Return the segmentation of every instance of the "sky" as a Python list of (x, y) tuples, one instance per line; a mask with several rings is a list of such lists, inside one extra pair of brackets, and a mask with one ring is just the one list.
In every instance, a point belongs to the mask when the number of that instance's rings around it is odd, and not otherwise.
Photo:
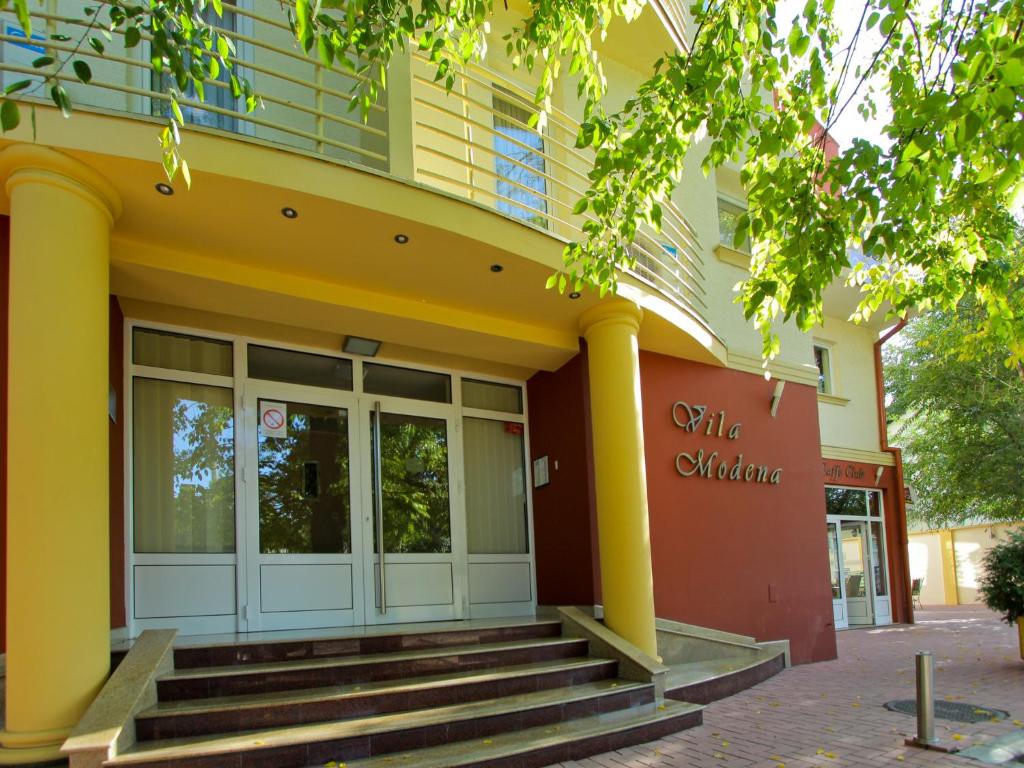
[[(857, 99), (844, 111), (830, 131), (842, 148), (848, 147), (854, 138), (864, 138), (884, 146), (884, 138), (881, 133), (881, 128), (888, 120), (889, 115), (884, 113), (879, 103), (879, 118), (866, 122), (856, 109)], [(858, 26), (863, 9), (863, 3), (852, 0), (837, 0), (835, 7), (835, 18), (841, 37), (837, 62), (841, 62), (845, 56), (845, 52)], [(840, 98), (841, 105), (853, 90), (856, 79), (852, 74), (857, 65), (866, 66), (882, 39), (876, 28), (862, 34), (854, 53), (850, 75), (847, 79), (847, 84)], [(790, 20), (802, 11), (805, 0), (782, 0), (778, 6), (777, 16), (782, 37), (787, 35)]]

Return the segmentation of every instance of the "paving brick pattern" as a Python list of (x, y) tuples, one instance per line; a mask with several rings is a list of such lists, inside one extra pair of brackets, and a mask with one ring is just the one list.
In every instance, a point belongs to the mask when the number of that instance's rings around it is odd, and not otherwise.
[(1024, 727), (1024, 662), (1019, 657), (1016, 631), (983, 607), (965, 606), (917, 611), (917, 625), (840, 631), (838, 638), (839, 659), (785, 670), (775, 677), (740, 694), (707, 706), (703, 725), (654, 742), (561, 765), (567, 768), (731, 768), (764, 767), (807, 768), (944, 765), (982, 768), (982, 764), (969, 759), (905, 746), (904, 738), (917, 730), (915, 717), (887, 711), (882, 706), (886, 701), (914, 697), (914, 653), (929, 649), (936, 657), (936, 698), (970, 703), (1009, 711), (1009, 720), (971, 724), (936, 720), (936, 734), (945, 745), (964, 749)]

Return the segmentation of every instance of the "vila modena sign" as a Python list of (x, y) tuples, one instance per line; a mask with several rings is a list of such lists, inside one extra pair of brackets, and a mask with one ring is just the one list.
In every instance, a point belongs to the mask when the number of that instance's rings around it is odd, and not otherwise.
[[(743, 453), (737, 453), (733, 460), (723, 456), (719, 450), (707, 451), (702, 447), (694, 454), (683, 452), (676, 455), (675, 466), (680, 475), (684, 477), (696, 476), (713, 479), (763, 483), (777, 485), (781, 482), (782, 468), (771, 469), (768, 465), (745, 462)], [(672, 421), (686, 432), (695, 433), (713, 439), (739, 440), (743, 425), (739, 422), (727, 423), (726, 411), (710, 412), (706, 405), (691, 405), (683, 401), (676, 401), (672, 406)]]

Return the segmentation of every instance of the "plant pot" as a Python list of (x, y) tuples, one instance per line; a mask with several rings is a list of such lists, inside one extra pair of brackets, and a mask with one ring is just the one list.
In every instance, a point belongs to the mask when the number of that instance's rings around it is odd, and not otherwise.
[(1024, 616), (1022, 616), (1017, 618), (1016, 622), (1017, 626), (1019, 642), (1019, 648), (1021, 659), (1024, 659)]

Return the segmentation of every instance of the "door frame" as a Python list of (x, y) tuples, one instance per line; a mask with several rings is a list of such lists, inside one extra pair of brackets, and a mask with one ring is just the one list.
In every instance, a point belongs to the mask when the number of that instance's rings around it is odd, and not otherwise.
[[(841, 581), (844, 586), (844, 597), (848, 626), (873, 626), (875, 622), (874, 593), (870, 548), (868, 539), (870, 535), (869, 519), (862, 520), (844, 519), (839, 523), (839, 540), (841, 553), (843, 549), (843, 529), (855, 526), (860, 530), (860, 536), (861, 562), (863, 566), (862, 577), (864, 584), (864, 597), (851, 597), (846, 590), (845, 559), (841, 554)], [(850, 606), (850, 600), (863, 601), (868, 613), (868, 620), (864, 622), (853, 622)]]
[[(273, 382), (248, 378), (248, 348), (249, 344), (348, 360), (353, 365), (353, 390), (336, 392), (359, 399), (390, 401), (415, 407), (432, 406), (447, 410), (450, 415), (449, 456), (453, 528), (458, 517), (463, 541), (455, 565), (453, 590), (457, 590), (460, 615), (465, 618), (489, 618), (497, 616), (534, 615), (537, 607), (536, 555), (527, 381), (478, 371), (448, 368), (381, 357), (365, 357), (327, 348), (242, 333), (224, 332), (196, 325), (168, 322), (125, 313), (123, 327), (122, 384), (124, 449), (123, 506), (124, 555), (123, 584), (127, 637), (136, 637), (143, 629), (173, 627), (186, 634), (202, 634), (256, 631), (242, 611), (249, 603), (247, 486), (243, 456), (247, 440), (244, 396), (250, 381), (260, 385)], [(235, 552), (223, 555), (141, 555), (134, 552), (133, 463), (133, 423), (132, 380), (139, 372), (133, 363), (132, 340), (135, 328), (184, 334), (233, 344), (233, 373), (216, 384), (233, 388), (235, 448)], [(520, 423), (523, 429), (523, 439), (528, 551), (523, 554), (493, 555), (469, 555), (466, 539), (464, 456), (462, 421), (468, 417)], [(135, 618), (134, 568), (150, 561), (187, 561), (192, 564), (216, 563), (235, 569), (235, 613), (221, 616), (191, 618), (180, 616), (149, 620)], [(364, 362), (449, 375), (452, 381), (451, 404), (364, 394), (362, 386)], [(504, 604), (470, 603), (469, 565), (482, 565), (512, 563), (529, 565), (529, 600)], [(484, 410), (462, 406), (462, 379), (519, 387), (522, 398), (522, 413)], [(205, 381), (209, 376), (181, 371), (174, 373), (174, 379)], [(320, 393), (321, 387), (308, 388)]]
[[(245, 578), (244, 591), (240, 590), (239, 596), (245, 595), (245, 602), (239, 601), (239, 631), (254, 631), (359, 625), (363, 623), (363, 570), (359, 563), (365, 557), (361, 548), (363, 538), (359, 481), (362, 477), (363, 449), (355, 420), (359, 410), (358, 397), (348, 391), (245, 378), (243, 382), (241, 419), (244, 423), (243, 455), (239, 457), (243, 488), (240, 541), (244, 541), (239, 562), (240, 578)], [(262, 555), (259, 544), (259, 500), (258, 409), (260, 400), (292, 402), (347, 410), (348, 417), (350, 529), (350, 553), (344, 554)], [(352, 610), (344, 611), (308, 611), (300, 618), (290, 611), (292, 621), (286, 621), (262, 611), (262, 566), (267, 565), (291, 565), (348, 564), (351, 569)]]
[(450, 561), (452, 569), (452, 609), (449, 616), (442, 610), (431, 611), (429, 606), (397, 606), (388, 608), (386, 615), (378, 610), (377, 580), (378, 554), (374, 550), (374, 527), (376, 523), (373, 498), (374, 490), (372, 478), (373, 459), (365, 449), (362, 473), (362, 510), (363, 550), (367, 556), (363, 558), (365, 607), (363, 613), (365, 625), (462, 619), (468, 610), (468, 590), (467, 545), (463, 474), (464, 468), (459, 409), (449, 404), (370, 394), (359, 396), (359, 429), (362, 440), (367, 449), (372, 445), (370, 417), (379, 401), (382, 413), (424, 417), (444, 420), (447, 432), (448, 450), (449, 517), (451, 546), (451, 553), (385, 553), (385, 585), (387, 564), (441, 563)]
[[(855, 491), (866, 494), (877, 493), (878, 505), (878, 515), (870, 515), (870, 506), (865, 498), (865, 515), (835, 515), (825, 514), (827, 523), (836, 525), (840, 572), (841, 600), (847, 626), (840, 626), (836, 621), (836, 629), (854, 627), (891, 625), (891, 595), (892, 585), (888, 555), (888, 542), (885, 521), (885, 496), (882, 489), (828, 484), (826, 488)], [(854, 625), (849, 622), (848, 596), (846, 590), (846, 580), (843, 574), (844, 566), (841, 531), (843, 523), (860, 523), (863, 527), (863, 554), (865, 565), (865, 578), (868, 583), (865, 600), (871, 613), (871, 623)], [(872, 524), (878, 524), (881, 535), (881, 550), (878, 554), (878, 562), (884, 567), (887, 595), (877, 595), (874, 575), (875, 557), (871, 550), (871, 528)], [(834, 600), (834, 612), (840, 600)]]

